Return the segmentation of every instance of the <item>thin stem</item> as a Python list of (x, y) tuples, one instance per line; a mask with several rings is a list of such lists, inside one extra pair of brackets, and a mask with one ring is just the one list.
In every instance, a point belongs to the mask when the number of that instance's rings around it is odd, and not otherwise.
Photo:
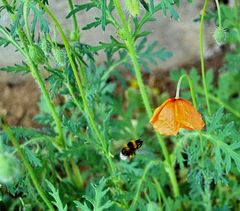
[[(215, 95), (209, 94), (209, 99), (214, 102), (218, 104), (223, 107), (234, 115), (238, 118), (240, 118), (240, 112), (237, 110), (236, 110), (229, 105), (227, 104), (217, 97), (213, 96)], [(204, 95), (204, 92), (202, 90), (198, 89), (196, 90), (199, 94)]]
[(217, 7), (218, 17), (218, 24), (220, 28), (222, 27), (222, 23), (221, 12), (219, 4), (219, 2), (220, 1), (216, 0), (215, 1)]
[[(84, 107), (87, 115), (87, 119), (91, 128), (94, 132), (96, 135), (102, 146), (108, 162), (109, 167), (111, 172), (115, 172), (115, 168), (114, 168), (110, 153), (108, 152), (107, 147), (105, 141), (102, 136), (96, 124), (95, 124), (93, 116), (91, 111), (88, 105), (83, 88), (78, 75), (76, 66), (73, 60), (71, 52), (71, 47), (65, 35), (61, 26), (54, 15), (53, 14), (47, 7), (38, 0), (37, 0), (39, 4), (51, 18), (56, 26), (60, 34), (64, 44), (69, 60), (71, 66), (77, 83), (77, 86), (81, 95)], [(83, 71), (83, 67), (81, 66), (80, 65), (80, 70)]]
[(55, 122), (57, 128), (58, 134), (59, 139), (63, 147), (65, 147), (65, 143), (63, 137), (62, 124), (60, 119), (58, 116), (54, 106), (52, 102), (51, 101), (50, 97), (44, 83), (36, 66), (30, 58), (28, 51), (28, 48), (26, 42), (25, 44), (24, 36), (21, 30), (18, 29), (18, 34), (20, 39), (24, 46), (25, 50), (25, 55), (29, 64), (30, 69), (32, 73), (33, 78), (36, 80), (40, 88), (48, 106), (51, 112), (53, 118)]
[(202, 78), (202, 82), (204, 90), (205, 98), (207, 106), (209, 116), (210, 114), (211, 116), (211, 110), (209, 101), (207, 85), (206, 86), (205, 70), (204, 57), (203, 40), (203, 30), (204, 18), (208, 2), (208, 0), (204, 0), (204, 6), (201, 14), (200, 27), (199, 37), (200, 51), (201, 68)]
[(159, 203), (161, 203), (161, 199), (162, 199), (164, 204), (167, 205), (167, 200), (163, 190), (160, 184), (156, 178), (154, 176), (153, 180), (155, 184), (156, 189), (160, 196), (159, 197)]
[[(138, 62), (136, 50), (134, 44), (133, 36), (132, 36), (123, 12), (119, 0), (114, 0), (114, 4), (121, 22), (123, 26), (124, 32), (125, 43), (127, 47), (130, 58), (131, 58), (135, 73), (138, 84), (143, 102), (148, 116), (150, 120), (152, 115), (152, 111), (150, 103), (147, 94), (142, 78), (139, 64)], [(173, 164), (168, 152), (167, 148), (162, 137), (158, 134), (157, 133), (157, 137), (161, 147), (164, 156), (167, 162), (170, 167), (168, 170), (169, 175), (170, 179), (173, 189), (174, 196), (177, 197), (179, 194), (179, 190), (177, 182), (175, 172), (174, 174)]]
[[(57, 127), (58, 135), (58, 140), (56, 141), (60, 141), (60, 143), (65, 149), (65, 145), (62, 128), (62, 124), (60, 119), (57, 114), (57, 113), (48, 93), (44, 83), (41, 77), (37, 68), (33, 62), (30, 58), (28, 51), (28, 47), (26, 41), (25, 41), (23, 32), (19, 29), (17, 29), (18, 34), (21, 41), (24, 47), (24, 49), (21, 48), (18, 44), (5, 29), (1, 27), (0, 30), (5, 36), (21, 53), (27, 60), (28, 63), (33, 77), (37, 82), (41, 90), (49, 108), (52, 114), (54, 120)], [(28, 32), (28, 38), (30, 43), (32, 44), (32, 41), (29, 29), (28, 21), (27, 16), (27, 10), (28, 2), (30, 1), (26, 1), (24, 7), (24, 18), (27, 34)], [(65, 159), (64, 162), (64, 166), (68, 176), (71, 178), (70, 168), (69, 165)]]
[(175, 99), (179, 99), (181, 84), (183, 78), (186, 77), (188, 81), (191, 94), (191, 96), (193, 103), (194, 107), (197, 109), (196, 99), (193, 87), (192, 81), (190, 77), (191, 76), (186, 75), (188, 74), (184, 74), (179, 78), (177, 86)]
[(12, 143), (13, 145), (16, 149), (26, 169), (29, 174), (33, 184), (35, 187), (38, 193), (49, 209), (49, 210), (54, 211), (54, 209), (51, 203), (48, 199), (45, 193), (42, 188), (40, 183), (38, 180), (37, 176), (36, 176), (34, 171), (32, 167), (22, 151), (22, 150), (19, 144), (14, 135), (7, 124), (3, 123), (2, 124), (3, 129)]
[[(174, 98), (178, 99), (179, 97), (180, 88), (182, 79), (185, 77), (187, 78), (189, 84), (191, 95), (191, 96), (195, 109), (197, 109), (196, 99), (195, 94), (193, 87), (192, 81), (189, 75), (185, 74), (183, 74), (180, 78), (177, 85), (176, 97)], [(199, 131), (200, 142), (201, 152), (201, 164), (203, 167), (204, 163), (203, 158), (204, 158), (203, 141), (203, 139), (201, 131)]]
[(240, 44), (240, 8), (239, 7), (240, 5), (238, 0), (234, 0), (234, 6), (236, 10), (236, 23), (238, 38), (238, 47)]
[(132, 203), (130, 207), (130, 210), (135, 210), (135, 207), (137, 202), (139, 198), (139, 196), (141, 189), (143, 183), (147, 173), (151, 167), (152, 168), (155, 165), (159, 164), (159, 161), (150, 161), (152, 162), (148, 163), (144, 170), (142, 175), (139, 181), (138, 182), (137, 188), (135, 193), (134, 196)]
[(28, 21), (28, 14), (29, 4), (29, 0), (26, 0), (24, 3), (23, 10), (23, 14), (24, 18), (25, 26), (27, 37), (31, 45), (33, 45), (33, 43), (30, 32)]
[[(78, 24), (75, 12), (72, 16), (72, 20), (74, 28), (74, 32), (76, 36), (76, 41), (79, 41), (80, 37)], [(74, 8), (72, 0), (68, 0), (68, 3), (70, 11), (72, 11)]]
[(86, 72), (83, 68), (82, 65), (83, 65), (81, 60), (77, 57), (76, 59), (78, 64), (80, 68), (79, 75), (80, 73), (80, 78), (83, 85), (84, 86), (87, 82), (88, 81), (87, 77)]
[(83, 110), (81, 106), (81, 105), (78, 100), (74, 93), (74, 92), (70, 84), (66, 83), (65, 84), (67, 88), (68, 88), (69, 92), (72, 97), (74, 102), (77, 106), (80, 111), (84, 111)]
[[(56, 125), (58, 134), (57, 144), (59, 144), (62, 146), (60, 147), (66, 148), (65, 142), (64, 139), (62, 127), (62, 123), (55, 109), (54, 105), (51, 100), (45, 85), (38, 70), (36, 66), (30, 58), (29, 53), (28, 55), (27, 45), (24, 40), (22, 31), (19, 28), (18, 30), (18, 34), (20, 39), (24, 46), (25, 50), (25, 56), (27, 59), (33, 78), (36, 80), (39, 86), (49, 108)], [(71, 178), (72, 178), (71, 169), (66, 159), (63, 161), (64, 167), (68, 177)]]
[(110, 66), (105, 72), (102, 77), (102, 80), (107, 80), (107, 79), (114, 69), (118, 66), (128, 61), (130, 59), (127, 57), (123, 57), (125, 58), (121, 59)]
[(0, 31), (5, 37), (8, 41), (12, 43), (23, 56), (25, 56), (25, 52), (24, 51), (18, 44), (9, 34), (1, 25), (0, 27)]

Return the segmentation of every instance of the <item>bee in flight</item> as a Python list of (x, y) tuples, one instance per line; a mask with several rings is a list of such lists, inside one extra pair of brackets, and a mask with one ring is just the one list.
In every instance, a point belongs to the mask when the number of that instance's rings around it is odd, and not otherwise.
[(130, 161), (131, 158), (132, 159), (135, 154), (136, 150), (140, 148), (142, 146), (143, 142), (143, 141), (139, 139), (137, 140), (133, 140), (127, 143), (122, 149), (120, 153), (120, 157), (122, 160), (126, 160), (128, 157)]

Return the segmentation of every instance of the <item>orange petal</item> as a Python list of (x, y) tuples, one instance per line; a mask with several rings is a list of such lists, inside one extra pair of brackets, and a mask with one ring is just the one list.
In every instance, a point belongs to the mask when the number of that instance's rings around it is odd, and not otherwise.
[(177, 99), (176, 102), (176, 111), (175, 109), (176, 115), (176, 120), (182, 125), (179, 127), (186, 129), (199, 130), (203, 128), (205, 124), (201, 116), (198, 112), (189, 101), (182, 99)]
[(175, 109), (175, 99), (173, 98), (171, 98), (166, 101), (159, 107), (155, 110), (152, 118), (150, 121), (156, 131), (163, 135), (167, 135), (168, 136), (177, 134), (180, 128), (180, 124), (177, 120), (176, 122)]
[(163, 108), (167, 103), (176, 100), (174, 98), (170, 98), (166, 100), (165, 100), (161, 105), (154, 110), (154, 113), (150, 121), (151, 124), (152, 122), (152, 124), (156, 121), (157, 121), (159, 113), (161, 112)]

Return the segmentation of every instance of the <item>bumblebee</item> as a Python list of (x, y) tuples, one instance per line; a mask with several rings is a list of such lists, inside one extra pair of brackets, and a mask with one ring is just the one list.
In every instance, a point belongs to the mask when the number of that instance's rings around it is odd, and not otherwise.
[(143, 141), (139, 139), (137, 140), (133, 140), (127, 143), (122, 149), (120, 153), (120, 159), (122, 160), (126, 160), (127, 158), (131, 159), (135, 154), (136, 150), (140, 148), (142, 146), (143, 142)]

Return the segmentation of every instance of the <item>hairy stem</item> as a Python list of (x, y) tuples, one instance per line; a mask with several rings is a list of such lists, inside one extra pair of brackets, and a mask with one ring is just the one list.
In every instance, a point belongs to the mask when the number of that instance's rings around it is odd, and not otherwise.
[[(230, 112), (238, 118), (240, 118), (240, 112), (232, 107), (226, 103), (222, 101), (222, 100), (215, 96), (211, 94), (209, 94), (209, 98), (211, 101), (216, 103), (223, 107), (228, 111)], [(196, 90), (199, 94), (204, 95), (204, 92), (202, 90), (198, 89)]]
[[(72, 16), (73, 28), (74, 26), (74, 32), (76, 36), (76, 41), (79, 41), (80, 37), (80, 34), (77, 20), (75, 12)], [(72, 0), (68, 0), (68, 3), (70, 11), (71, 11), (75, 8), (73, 6), (73, 2)]]
[(158, 180), (154, 177), (153, 180), (155, 184), (155, 187), (158, 193), (159, 197), (160, 208), (161, 206), (162, 208), (161, 203), (161, 198), (162, 200), (166, 207), (168, 203), (167, 200), (167, 199), (163, 190)]
[(134, 195), (134, 197), (132, 203), (130, 207), (130, 210), (134, 210), (137, 208), (135, 207), (137, 202), (138, 201), (141, 189), (141, 187), (143, 183), (147, 173), (148, 173), (149, 169), (150, 169), (154, 166), (160, 163), (158, 162), (160, 161), (150, 161), (152, 162), (148, 163), (144, 170), (142, 175), (139, 181), (138, 182), (137, 189)]
[(205, 72), (204, 56), (203, 41), (203, 30), (204, 18), (208, 2), (208, 0), (204, 0), (204, 4), (203, 9), (201, 14), (200, 27), (199, 38), (200, 52), (201, 68), (202, 78), (202, 82), (204, 90), (205, 98), (207, 106), (209, 116), (210, 114), (211, 116), (211, 110), (209, 100), (208, 91), (206, 83)]
[(63, 147), (65, 147), (65, 144), (63, 136), (62, 125), (60, 118), (58, 116), (54, 106), (51, 100), (45, 85), (40, 75), (39, 71), (36, 66), (30, 58), (28, 51), (28, 47), (25, 42), (24, 40), (24, 36), (23, 32), (19, 29), (18, 30), (18, 34), (20, 39), (24, 46), (25, 50), (25, 54), (33, 77), (37, 82), (39, 86), (49, 108), (56, 125), (57, 128), (59, 141), (60, 141)]
[[(56, 26), (60, 34), (67, 53), (67, 55), (75, 77), (79, 91), (80, 92), (86, 114), (87, 119), (92, 130), (94, 132), (101, 144), (107, 159), (109, 167), (111, 172), (115, 172), (115, 169), (112, 160), (111, 155), (108, 151), (106, 144), (106, 143), (99, 130), (94, 120), (94, 118), (87, 102), (86, 96), (78, 75), (76, 66), (75, 64), (71, 53), (75, 53), (71, 51), (71, 47), (64, 33), (62, 28), (56, 18), (50, 10), (43, 4), (38, 0), (37, 0), (39, 4), (51, 18)], [(81, 71), (84, 71), (82, 66), (80, 66)]]
[[(56, 141), (57, 145), (61, 145), (61, 147), (66, 148), (66, 145), (64, 139), (62, 127), (62, 123), (60, 118), (59, 118), (54, 106), (54, 105), (51, 100), (46, 87), (43, 81), (39, 72), (39, 71), (34, 63), (30, 58), (28, 51), (28, 47), (24, 39), (24, 35), (22, 31), (19, 28), (18, 30), (18, 34), (20, 39), (24, 46), (25, 52), (25, 57), (26, 57), (33, 77), (36, 81), (37, 82), (49, 108), (57, 128), (57, 130), (58, 136)], [(64, 159), (63, 164), (68, 177), (71, 178), (72, 178), (72, 176), (69, 164), (66, 159)]]
[(2, 126), (8, 137), (11, 142), (16, 149), (18, 153), (18, 154), (22, 161), (28, 173), (29, 174), (33, 184), (35, 187), (38, 193), (47, 206), (49, 210), (54, 211), (54, 209), (51, 203), (47, 197), (41, 186), (41, 185), (36, 175), (35, 174), (34, 170), (25, 156), (19, 144), (11, 130), (7, 124), (3, 123), (2, 122)]
[(29, 4), (29, 0), (27, 0), (24, 2), (23, 11), (24, 21), (25, 25), (26, 33), (28, 40), (29, 41), (31, 45), (33, 45), (33, 41), (32, 40), (30, 31), (28, 21), (28, 14)]
[(238, 46), (240, 46), (240, 5), (238, 0), (234, 0), (234, 6), (236, 10), (236, 16), (237, 14), (236, 21), (237, 30), (238, 38)]
[(222, 23), (221, 12), (219, 4), (219, 2), (220, 1), (216, 0), (215, 1), (217, 7), (218, 17), (218, 26), (221, 28), (222, 27)]
[[(150, 103), (147, 94), (146, 89), (143, 82), (141, 74), (140, 67), (138, 62), (137, 55), (134, 43), (133, 37), (128, 27), (128, 25), (121, 7), (119, 0), (114, 0), (114, 4), (116, 8), (118, 15), (123, 26), (124, 31), (125, 43), (127, 47), (130, 58), (131, 58), (135, 73), (138, 84), (143, 102), (148, 116), (150, 120), (152, 115), (152, 111)], [(174, 196), (177, 197), (179, 194), (179, 190), (177, 182), (175, 172), (174, 174), (173, 164), (168, 152), (167, 148), (162, 137), (158, 134), (157, 133), (157, 137), (161, 147), (164, 156), (170, 167), (168, 172), (173, 189)]]

